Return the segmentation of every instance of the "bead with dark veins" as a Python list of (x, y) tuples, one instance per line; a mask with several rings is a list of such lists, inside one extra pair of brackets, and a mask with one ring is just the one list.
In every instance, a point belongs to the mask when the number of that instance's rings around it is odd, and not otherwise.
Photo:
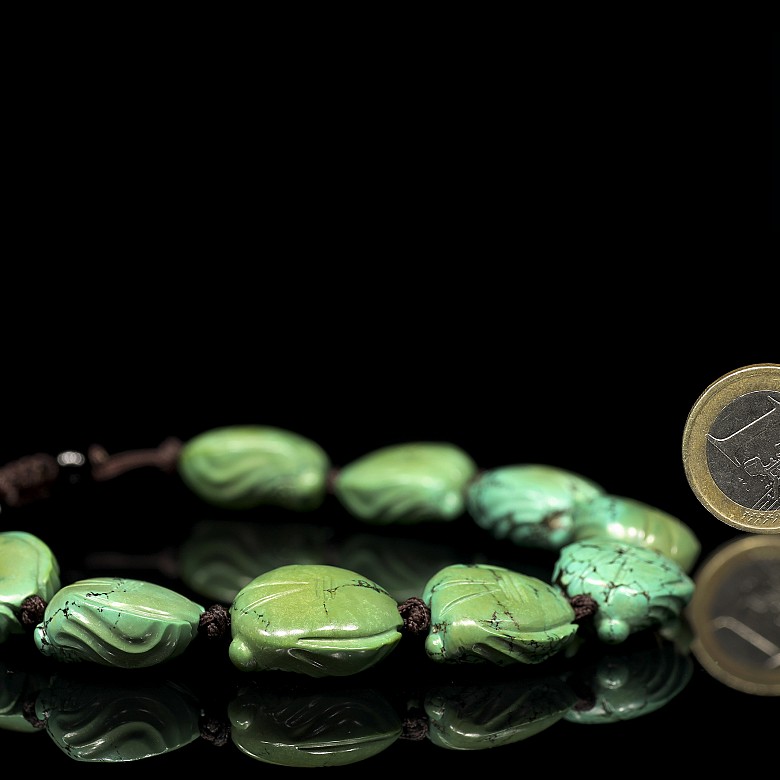
[(516, 662), (534, 664), (553, 656), (573, 639), (578, 629), (573, 608), (560, 592), (542, 580), (497, 566), (474, 564), (448, 566), (433, 577), (427, 584), (422, 597), (431, 610), (431, 624), (425, 647), (429, 657), (437, 662), (472, 663), (489, 661), (503, 667)]
[(237, 594), (231, 608), (231, 629), (233, 638), (229, 650), (230, 660), (241, 671), (283, 670), (315, 677), (352, 675), (374, 665), (391, 651), (401, 638), (402, 619), (396, 601), (384, 588), (355, 572), (335, 566), (312, 564), (294, 564), (276, 568), (257, 577)]
[(555, 564), (552, 577), (554, 585), (569, 598), (585, 594), (596, 601), (597, 609), (592, 618), (598, 637), (608, 644), (620, 643), (636, 632), (651, 628), (662, 627), (677, 620), (693, 595), (694, 583), (677, 563), (654, 550), (607, 538), (575, 542), (563, 548)]
[(121, 668), (139, 668), (153, 666), (180, 655), (197, 635), (199, 620), (204, 608), (184, 596), (157, 584), (122, 578), (92, 578), (76, 582), (59, 590), (47, 605), (44, 618), (34, 631), (35, 644), (43, 654), (64, 662), (89, 661), (103, 665)]

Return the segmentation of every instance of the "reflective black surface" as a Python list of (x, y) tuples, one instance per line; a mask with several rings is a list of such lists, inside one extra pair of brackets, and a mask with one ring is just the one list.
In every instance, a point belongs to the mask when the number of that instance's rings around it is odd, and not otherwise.
[[(542, 766), (557, 774), (584, 764), (606, 774), (644, 762), (659, 769), (716, 766), (726, 752), (754, 761), (770, 755), (780, 713), (780, 698), (735, 691), (709, 674), (690, 651), (684, 628), (677, 637), (644, 635), (617, 649), (586, 642), (575, 655), (529, 669), (434, 668), (412, 641), (358, 679), (318, 681), (244, 677), (230, 666), (223, 648), (200, 645), (167, 669), (119, 675), (100, 670), (58, 668), (38, 656), (33, 646), (14, 641), (0, 648), (0, 661), (17, 676), (6, 687), (6, 701), (38, 701), (37, 707), (58, 714), (46, 729), (0, 730), (2, 754), (45, 763), (48, 771), (104, 765), (76, 758), (123, 756), (117, 741), (129, 731), (122, 719), (130, 716), (136, 732), (164, 730), (175, 748), (143, 759), (112, 763), (112, 771), (136, 773), (152, 766), (162, 771), (261, 772), (266, 776), (289, 774), (294, 757), (303, 745), (315, 756), (324, 744), (338, 745), (339, 772), (404, 771), (411, 766), (437, 772), (515, 771)], [(263, 382), (195, 360), (175, 376), (158, 364), (115, 385), (111, 399), (52, 380), (48, 404), (21, 403), (0, 444), (3, 462), (36, 452), (82, 451), (97, 442), (110, 453), (155, 446), (171, 435), (184, 440), (217, 425), (252, 422), (288, 427), (319, 442), (337, 466), (387, 443), (435, 439), (458, 444), (484, 468), (518, 462), (550, 463), (589, 476), (614, 494), (635, 497), (686, 521), (703, 543), (703, 556), (739, 535), (706, 512), (685, 483), (680, 451), (682, 431), (690, 407), (709, 382), (735, 367), (776, 357), (763, 351), (734, 351), (717, 360), (687, 361), (687, 354), (631, 356), (616, 349), (572, 356), (474, 340), (437, 353), (433, 329), (419, 342), (408, 329), (380, 342), (380, 354), (301, 356), (300, 366), (263, 372)], [(196, 589), (211, 550), (245, 568), (255, 559), (264, 565), (312, 546), (335, 561), (353, 561), (381, 582), (383, 570), (401, 594), (415, 589), (415, 570), (456, 559), (493, 561), (545, 575), (555, 556), (496, 543), (465, 516), (450, 524), (378, 530), (349, 519), (331, 495), (318, 511), (302, 516), (268, 508), (252, 516), (218, 514), (200, 505), (175, 477), (149, 468), (96, 485), (73, 469), (48, 498), (0, 514), (1, 527), (30, 529), (48, 542), (61, 562), (64, 583), (92, 573), (120, 573), (165, 584), (204, 603)], [(209, 582), (225, 594), (232, 585), (215, 575)]]

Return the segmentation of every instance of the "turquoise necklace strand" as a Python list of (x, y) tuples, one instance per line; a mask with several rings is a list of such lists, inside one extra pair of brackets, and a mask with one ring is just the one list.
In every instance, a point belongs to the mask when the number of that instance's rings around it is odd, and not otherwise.
[[(15, 518), (13, 508), (70, 469), (86, 466), (94, 481), (105, 481), (134, 468), (151, 465), (173, 473), (198, 506), (215, 509), (219, 518), (202, 537), (189, 540), (189, 560), (178, 574), (191, 588), (219, 602), (207, 608), (168, 587), (127, 577), (90, 577), (62, 587), (58, 561), (44, 540), (23, 530), (0, 531), (0, 642), (13, 646), (31, 632), (42, 664), (60, 660), (62, 672), (26, 675), (9, 670), (7, 692), (0, 686), (0, 715), (44, 727), (68, 756), (84, 761), (132, 761), (179, 747), (199, 735), (218, 745), (231, 740), (242, 752), (263, 762), (295, 766), (346, 765), (374, 756), (396, 740), (428, 738), (436, 746), (457, 750), (493, 748), (528, 738), (562, 718), (583, 724), (633, 718), (662, 706), (684, 686), (691, 672), (687, 655), (652, 637), (678, 637), (682, 612), (693, 594), (692, 570), (701, 549), (690, 529), (676, 518), (639, 501), (609, 494), (588, 478), (551, 466), (525, 463), (481, 471), (462, 449), (447, 443), (418, 442), (384, 447), (336, 470), (318, 444), (290, 431), (262, 425), (209, 430), (184, 444), (172, 439), (155, 449), (109, 455), (102, 449), (23, 459), (0, 470), (1, 518)], [(216, 536), (225, 540), (235, 525), (256, 528), (268, 562), (295, 532), (287, 514), (306, 517), (327, 499), (337, 501), (358, 524), (382, 528), (447, 529), (468, 518), (501, 546), (542, 552), (555, 560), (551, 578), (534, 577), (532, 566), (511, 568), (490, 563), (444, 564), (413, 597), (359, 570), (318, 562), (313, 550), (298, 546), (307, 562), (265, 567), (245, 548), (243, 562), (263, 569), (258, 576), (215, 577), (209, 562)], [(176, 669), (192, 646), (208, 647), (206, 664), (195, 654), (197, 669), (221, 657), (245, 683), (229, 705), (230, 725), (205, 717), (183, 685), (151, 680), (137, 669)], [(398, 663), (433, 686), (418, 702), (417, 716), (402, 724), (374, 681)], [(342, 712), (340, 733), (289, 734), (276, 719), (293, 711), (331, 713), (335, 707)], [(145, 737), (123, 745), (106, 731), (131, 715), (136, 700), (142, 708), (132, 723), (136, 733), (146, 717)], [(341, 677), (358, 684), (342, 697), (308, 686)], [(598, 660), (584, 678), (557, 663), (561, 659), (590, 657)], [(601, 677), (598, 645), (610, 649), (608, 684)], [(257, 522), (262, 506), (283, 516), (278, 526)], [(459, 669), (459, 683), (424, 671), (426, 658), (433, 672)], [(616, 691), (613, 677), (623, 667), (627, 683)], [(402, 557), (395, 547), (382, 546), (383, 556)], [(239, 535), (233, 545), (245, 546), (249, 535)], [(650, 634), (650, 647), (634, 644)], [(21, 703), (21, 685), (32, 704)], [(481, 722), (489, 701), (490, 723)], [(471, 670), (481, 676), (470, 686)], [(82, 679), (79, 669), (95, 669)]]
[[(316, 510), (330, 491), (355, 519), (377, 525), (451, 522), (465, 513), (497, 539), (557, 554), (550, 582), (494, 564), (449, 564), (431, 577), (419, 596), (399, 603), (382, 584), (354, 571), (330, 564), (292, 563), (262, 573), (239, 590), (229, 607), (218, 604), (208, 608), (160, 584), (127, 578), (91, 577), (62, 586), (58, 561), (45, 541), (25, 531), (0, 532), (0, 641), (30, 628), (39, 653), (65, 663), (86, 662), (122, 669), (143, 669), (180, 657), (198, 635), (230, 636), (229, 659), (240, 672), (282, 671), (312, 677), (347, 677), (366, 671), (388, 657), (407, 633), (424, 634), (424, 655), (435, 664), (537, 665), (573, 646), (586, 621), (598, 641), (617, 646), (639, 631), (673, 629), (693, 595), (694, 584), (689, 574), (700, 553), (699, 541), (679, 519), (635, 500), (610, 494), (583, 476), (547, 465), (519, 464), (482, 471), (463, 449), (449, 443), (419, 442), (386, 446), (336, 470), (318, 443), (291, 431), (268, 426), (232, 426), (207, 431), (181, 445), (170, 441), (156, 451), (111, 457), (97, 450), (89, 455), (96, 479), (106, 478), (145, 462), (175, 471), (199, 501), (235, 513), (270, 505), (298, 513)], [(0, 491), (11, 505), (25, 484), (14, 480), (12, 467), (0, 475)]]

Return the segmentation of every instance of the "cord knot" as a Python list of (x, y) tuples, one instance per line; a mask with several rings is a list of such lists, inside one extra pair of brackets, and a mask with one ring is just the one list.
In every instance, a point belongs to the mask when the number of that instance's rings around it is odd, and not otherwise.
[(415, 597), (410, 597), (397, 606), (403, 620), (403, 627), (405, 632), (414, 635), (418, 635), (427, 631), (430, 625), (430, 610), (421, 598)]
[(231, 621), (229, 611), (223, 606), (219, 604), (214, 604), (204, 611), (199, 618), (199, 631), (205, 634), (208, 639), (218, 639), (227, 634), (230, 629)]
[(39, 595), (33, 595), (24, 599), (20, 606), (20, 620), (23, 626), (29, 628), (33, 628), (43, 621), (46, 607), (46, 603)]

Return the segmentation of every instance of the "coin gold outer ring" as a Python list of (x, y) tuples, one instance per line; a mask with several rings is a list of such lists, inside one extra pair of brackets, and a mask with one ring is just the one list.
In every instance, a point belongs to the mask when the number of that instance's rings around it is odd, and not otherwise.
[(780, 364), (754, 364), (738, 369), (723, 376), (707, 387), (692, 407), (684, 428), (682, 454), (686, 477), (693, 492), (706, 509), (718, 519), (734, 528), (751, 533), (766, 534), (780, 533), (780, 510), (762, 511), (749, 509), (732, 500), (721, 491), (710, 473), (707, 457), (707, 433), (722, 410), (732, 402), (747, 393), (755, 391), (780, 391)]
[(771, 696), (780, 696), (780, 667), (759, 667), (740, 658), (719, 641), (713, 613), (717, 611), (718, 593), (724, 589), (734, 590), (739, 588), (739, 582), (744, 576), (745, 567), (752, 561), (761, 560), (780, 564), (780, 537), (771, 537), (750, 535), (741, 537), (726, 543), (712, 553), (699, 569), (695, 577), (695, 592), (686, 609), (687, 620), (693, 632), (691, 650), (704, 669), (714, 678), (733, 689), (754, 695)]

